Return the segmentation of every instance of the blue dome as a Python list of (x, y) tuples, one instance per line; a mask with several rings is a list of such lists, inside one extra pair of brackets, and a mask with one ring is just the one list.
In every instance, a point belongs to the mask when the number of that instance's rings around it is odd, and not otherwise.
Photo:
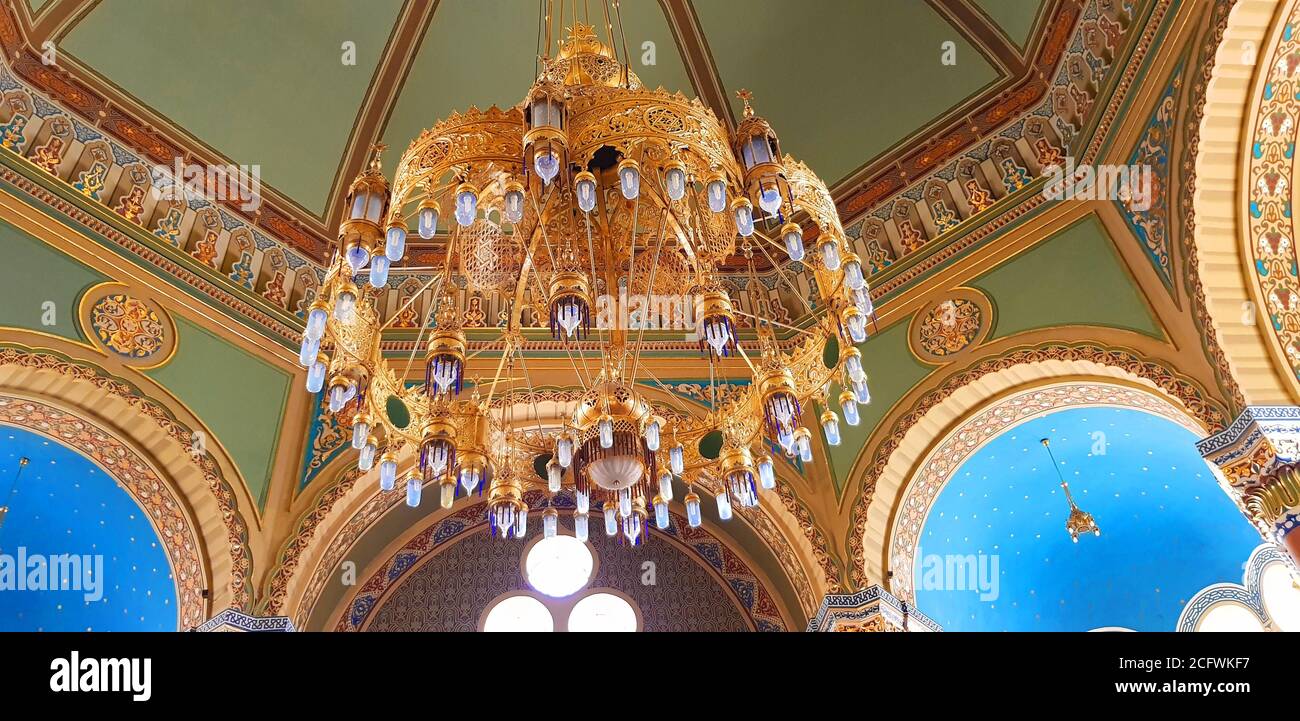
[[(950, 631), (1084, 631), (1102, 627), (1121, 627), (1142, 631), (1172, 631), (1185, 603), (1204, 586), (1219, 582), (1241, 582), (1242, 566), (1261, 538), (1227, 496), (1195, 448), (1196, 435), (1168, 419), (1137, 410), (1121, 408), (1072, 408), (1047, 414), (1002, 432), (963, 463), (936, 499), (923, 526), (914, 567), (918, 608)], [(1041, 439), (1047, 437), (1078, 505), (1094, 517), (1102, 535), (1086, 535), (1073, 544), (1065, 528), (1068, 505)]]
[[(176, 590), (166, 552), (148, 518), (134, 500), (112, 477), (79, 453), (35, 433), (4, 426), (0, 430), (0, 491), (10, 508), (0, 533), (0, 631), (177, 631), (178, 620)], [(24, 565), (30, 580), (33, 568), (65, 554), (79, 559), (83, 575), (77, 579), (76, 565), (70, 566), (69, 590), (12, 590)], [(15, 485), (15, 477), (21, 456), (31, 459)]]

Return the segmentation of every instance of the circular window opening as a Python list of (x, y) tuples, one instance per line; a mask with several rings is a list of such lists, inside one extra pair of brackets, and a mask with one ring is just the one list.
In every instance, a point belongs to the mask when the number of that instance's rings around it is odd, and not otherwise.
[(554, 598), (569, 596), (586, 586), (592, 575), (594, 559), (586, 544), (572, 536), (559, 535), (540, 540), (529, 550), (525, 560), (525, 575), (530, 585), (539, 592)]
[(638, 623), (635, 611), (622, 597), (608, 593), (595, 593), (580, 600), (571, 611), (568, 621), (568, 631), (573, 632), (636, 632)]
[(484, 621), (483, 632), (553, 632), (554, 622), (550, 612), (540, 601), (529, 596), (511, 596), (502, 600), (490, 609)]

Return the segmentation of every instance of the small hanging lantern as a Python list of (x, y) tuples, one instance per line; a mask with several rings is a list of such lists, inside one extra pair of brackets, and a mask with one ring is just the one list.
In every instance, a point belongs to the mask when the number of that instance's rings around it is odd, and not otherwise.
[(524, 113), (525, 131), (523, 142), (526, 164), (533, 168), (544, 184), (549, 184), (558, 174), (563, 164), (567, 148), (567, 125), (563, 89), (548, 83), (539, 83), (533, 87), (526, 100)]
[(591, 306), (590, 287), (584, 274), (574, 271), (557, 272), (550, 283), (550, 326), (553, 337), (558, 340), (562, 339), (562, 335), (571, 338), (585, 338), (591, 327)]

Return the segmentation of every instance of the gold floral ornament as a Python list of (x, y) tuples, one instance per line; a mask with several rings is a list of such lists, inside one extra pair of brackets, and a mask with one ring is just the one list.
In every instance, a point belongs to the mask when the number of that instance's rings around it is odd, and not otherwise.
[(164, 326), (156, 313), (144, 303), (123, 294), (113, 294), (99, 298), (92, 310), (92, 325), (100, 342), (112, 351), (132, 359), (141, 359), (153, 356), (164, 346)]
[(971, 289), (958, 289), (922, 310), (913, 322), (910, 336), (913, 350), (920, 359), (932, 363), (946, 363), (976, 346), (986, 336), (991, 324), (991, 305), (983, 294)]

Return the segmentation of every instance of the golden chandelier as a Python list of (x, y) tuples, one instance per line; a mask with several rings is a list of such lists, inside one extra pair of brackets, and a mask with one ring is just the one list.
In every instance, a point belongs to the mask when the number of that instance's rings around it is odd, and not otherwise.
[[(733, 505), (756, 506), (760, 489), (776, 488), (776, 469), (768, 448), (810, 461), (813, 435), (801, 422), (809, 402), (837, 384), (846, 390), (824, 402), (855, 426), (869, 395), (859, 350), (873, 311), (860, 259), (850, 251), (828, 189), (805, 165), (781, 154), (773, 128), (754, 113), (743, 90), (744, 118), (730, 135), (709, 108), (680, 94), (647, 89), (590, 26), (576, 22), (556, 56), (540, 58), (540, 73), (520, 106), (460, 112), (422, 132), (401, 157), (391, 186), (381, 172), (378, 145), (369, 166), (350, 187), (338, 247), (307, 320), (301, 355), (310, 392), (326, 391), (330, 411), (351, 421), (361, 472), (378, 465), (380, 487), (389, 492), (404, 477), (408, 505), (418, 505), (423, 486), (438, 484), (442, 506), (451, 508), (458, 493), (487, 493), (490, 525), (495, 535), (524, 537), (528, 515), (525, 491), (574, 492), (574, 534), (585, 541), (591, 506), (603, 512), (606, 533), (636, 544), (647, 538), (650, 515), (660, 529), (668, 525), (674, 478), (687, 488), (683, 501), (690, 526), (702, 523), (698, 486), (714, 494), (720, 519), (730, 519)], [(431, 287), (436, 300), (416, 342), (424, 352), (424, 382), (411, 386), (380, 352), (384, 320), (375, 306), (393, 263), (403, 261), (410, 220), (424, 241), (436, 238), (443, 206), (454, 216)], [(723, 358), (744, 360), (753, 382), (715, 403), (703, 417), (653, 405), (636, 388), (658, 380), (640, 363), (645, 327), (675, 327), (698, 334), (702, 378)], [(500, 238), (522, 261), (504, 290), (507, 312), (497, 376), (462, 393), (468, 353), (463, 311), (452, 291), (482, 256), (476, 244), (484, 237)], [(758, 340), (748, 352), (737, 340), (737, 310), (720, 280), (727, 263), (745, 263), (753, 280), (755, 255), (766, 257), (777, 273), (810, 272), (816, 298), (801, 329), (751, 316)], [(574, 413), (544, 417), (531, 382), (499, 390), (507, 376), (527, 371), (525, 327), (547, 327), (573, 363)], [(639, 328), (604, 322), (598, 310), (604, 298), (625, 292), (646, 298)], [(839, 443), (839, 416), (827, 409), (817, 423), (829, 444)], [(599, 344), (599, 370), (574, 345), (581, 339)], [(556, 533), (558, 511), (548, 502), (542, 516), (546, 536)], [(705, 436), (722, 439), (716, 458), (699, 450)], [(796, 330), (795, 343), (778, 343), (773, 326)], [(816, 227), (816, 241), (805, 259), (804, 227)], [(514, 417), (531, 403), (534, 417)]]

